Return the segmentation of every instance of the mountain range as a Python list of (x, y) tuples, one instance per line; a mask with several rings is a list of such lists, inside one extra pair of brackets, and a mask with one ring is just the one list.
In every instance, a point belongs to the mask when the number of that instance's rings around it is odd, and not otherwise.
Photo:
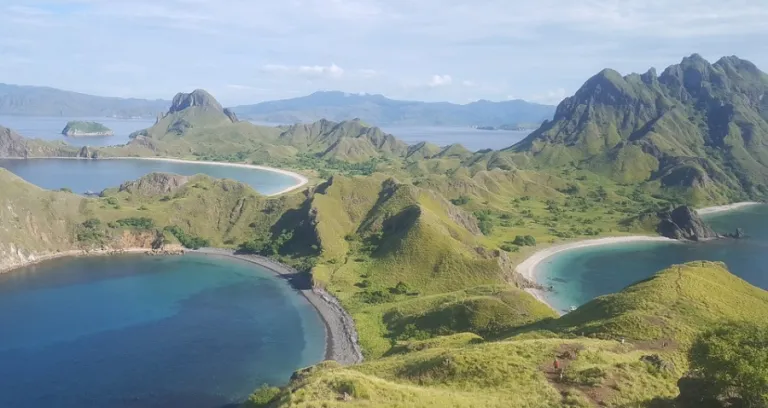
[(606, 69), (593, 76), (572, 96), (564, 100), (558, 107), (553, 120), (547, 122), (523, 141), (506, 151), (525, 154), (538, 165), (547, 167), (580, 166), (608, 176), (621, 183), (653, 182), (665, 188), (678, 189), (711, 200), (723, 195), (730, 201), (737, 201), (745, 196), (764, 197), (768, 194), (768, 76), (750, 62), (733, 56), (722, 58), (712, 65), (697, 53), (667, 68), (659, 76), (653, 68), (643, 74), (621, 75), (614, 70)]
[(47, 116), (92, 117), (155, 117), (157, 113), (166, 110), (170, 102), (163, 100), (152, 100), (94, 96), (90, 95), (47, 87), (25, 86), (0, 84), (0, 115)]
[(393, 100), (380, 95), (352, 94), (334, 91), (318, 92), (303, 97), (239, 106), (232, 108), (239, 116), (253, 120), (280, 123), (313, 122), (322, 119), (341, 121), (359, 118), (378, 126), (388, 125), (417, 126), (499, 126), (541, 122), (552, 117), (555, 107), (516, 100), (497, 102), (482, 100), (463, 105), (444, 102), (424, 102)]
[[(552, 117), (555, 107), (518, 100), (495, 102), (482, 100), (464, 105), (441, 102), (434, 103), (392, 100), (380, 95), (361, 95), (334, 92), (317, 92), (304, 97), (233, 107), (231, 111), (242, 117), (250, 120), (286, 124), (314, 122), (323, 119), (337, 122), (359, 118), (376, 125), (450, 126), (516, 126), (520, 124), (537, 124)], [(95, 117), (154, 117), (161, 112), (165, 112), (173, 101), (161, 100), (132, 99), (96, 96), (46, 87), (0, 84), (0, 115)]]

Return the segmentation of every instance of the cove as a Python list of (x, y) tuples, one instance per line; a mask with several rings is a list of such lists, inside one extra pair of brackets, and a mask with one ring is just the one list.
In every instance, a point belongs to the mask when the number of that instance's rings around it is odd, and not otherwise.
[(717, 232), (733, 232), (737, 228), (743, 228), (749, 237), (743, 240), (718, 240), (699, 243), (643, 242), (616, 244), (582, 248), (565, 251), (548, 258), (536, 266), (535, 272), (536, 280), (544, 286), (553, 286), (554, 292), (543, 293), (544, 299), (558, 311), (566, 311), (572, 306), (579, 306), (599, 296), (620, 291), (627, 286), (652, 276), (657, 272), (673, 265), (697, 260), (720, 261), (725, 263), (731, 272), (759, 288), (768, 289), (768, 205), (757, 205), (731, 211), (711, 214), (703, 217)]
[(49, 190), (68, 188), (77, 193), (94, 192), (98, 193), (107, 188), (118, 186), (126, 181), (134, 180), (153, 172), (163, 172), (191, 176), (198, 174), (204, 174), (217, 178), (228, 178), (248, 184), (261, 194), (269, 195), (278, 193), (297, 185), (298, 181), (292, 176), (271, 171), (242, 167), (204, 163), (132, 159), (63, 159), (47, 158), (45, 159), (0, 159), (0, 166), (10, 171), (29, 182)]
[(100, 257), (65, 258), (23, 268), (0, 276), (0, 379), (0, 406), (19, 408), (53, 406), (65, 408), (108, 407), (157, 407), (218, 408), (241, 402), (260, 384), (285, 384), (294, 370), (322, 361), (325, 350), (325, 326), (309, 302), (285, 282), (259, 266), (234, 259), (189, 254), (178, 257), (151, 257), (139, 255)]

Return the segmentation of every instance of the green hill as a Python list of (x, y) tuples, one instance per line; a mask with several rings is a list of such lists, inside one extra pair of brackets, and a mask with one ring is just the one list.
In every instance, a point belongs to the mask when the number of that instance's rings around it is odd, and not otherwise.
[[(469, 333), (429, 340), (403, 343), (395, 355), (345, 369), (329, 363), (295, 374), (291, 382), (272, 402), (272, 407), (349, 406), (372, 407), (553, 407), (673, 407), (672, 399), (677, 396), (677, 381), (687, 370), (687, 351), (693, 336), (718, 323), (729, 321), (762, 322), (768, 313), (768, 292), (751, 286), (728, 272), (721, 263), (698, 262), (673, 267), (616, 294), (598, 298), (565, 317), (533, 324), (519, 332), (530, 332), (494, 342), (485, 342)], [(562, 361), (564, 373), (562, 381), (551, 367), (555, 355)], [(351, 396), (350, 401), (340, 401), (344, 392)], [(549, 331), (536, 331), (545, 326)]]
[(623, 77), (614, 70), (604, 70), (587, 81), (577, 92), (559, 105), (555, 117), (509, 151), (533, 156), (540, 166), (584, 166), (624, 183), (652, 181), (670, 190), (679, 190), (695, 199), (723, 201), (735, 201), (748, 197), (765, 197), (768, 193), (768, 107), (768, 77), (753, 64), (735, 57), (724, 57), (712, 65), (695, 53), (677, 65), (670, 66), (658, 77), (653, 69), (642, 75), (634, 74)]

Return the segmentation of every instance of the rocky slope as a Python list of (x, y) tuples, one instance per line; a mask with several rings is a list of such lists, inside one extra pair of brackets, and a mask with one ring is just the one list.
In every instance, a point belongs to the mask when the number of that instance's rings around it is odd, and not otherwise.
[(657, 229), (660, 235), (673, 239), (681, 240), (701, 241), (720, 237), (714, 230), (705, 223), (693, 208), (686, 206), (682, 206), (670, 211), (660, 212), (658, 216), (660, 220)]
[(735, 57), (725, 57), (712, 64), (695, 54), (676, 65), (670, 66), (660, 76), (652, 69), (642, 75), (634, 74), (623, 76), (609, 68), (592, 77), (571, 97), (565, 99), (558, 107), (554, 118), (509, 151), (530, 155), (540, 164), (554, 166), (583, 165), (622, 182), (654, 181), (669, 189), (682, 189), (700, 198), (733, 201), (745, 195), (762, 197), (768, 194), (768, 77), (752, 63)]

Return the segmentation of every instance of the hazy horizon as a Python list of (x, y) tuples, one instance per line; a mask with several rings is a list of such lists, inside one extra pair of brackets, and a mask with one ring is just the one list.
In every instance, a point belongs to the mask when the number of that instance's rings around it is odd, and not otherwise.
[(97, 95), (166, 100), (179, 91), (205, 88), (227, 106), (304, 96), (320, 89), (381, 94), (396, 99), (465, 103), (481, 99), (496, 100), (519, 99), (552, 105), (576, 91), (585, 80), (605, 67), (624, 73), (644, 72), (652, 66), (660, 70), (695, 52), (712, 61), (727, 55), (736, 55), (763, 67), (768, 65), (767, 43), (754, 40), (768, 34), (768, 8), (745, 0), (682, 0), (671, 7), (667, 2), (595, 0), (576, 2), (545, 0), (532, 4), (483, 0), (469, 4), (454, 1), (308, 0), (273, 2), (190, 0), (9, 0), (0, 13), (0, 74), (5, 83), (46, 86)]

